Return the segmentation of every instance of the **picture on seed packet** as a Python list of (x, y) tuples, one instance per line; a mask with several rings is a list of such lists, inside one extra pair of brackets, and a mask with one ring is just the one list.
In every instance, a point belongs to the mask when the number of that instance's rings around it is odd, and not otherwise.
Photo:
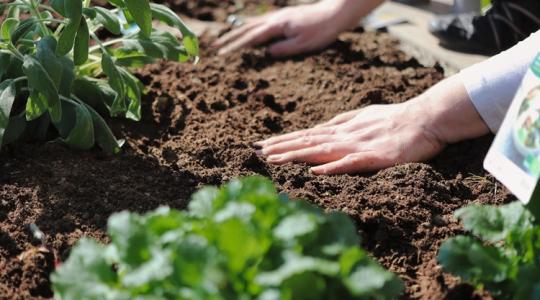
[(528, 203), (535, 189), (540, 173), (540, 54), (524, 78), (520, 88), (514, 99), (484, 163), (486, 169), (490, 172), (523, 202)]

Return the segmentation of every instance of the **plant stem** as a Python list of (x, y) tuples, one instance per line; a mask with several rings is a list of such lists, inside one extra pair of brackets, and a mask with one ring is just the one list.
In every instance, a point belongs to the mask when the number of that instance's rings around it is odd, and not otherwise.
[(38, 19), (39, 25), (41, 28), (42, 33), (45, 37), (46, 36), (50, 35), (50, 31), (46, 25), (44, 23), (40, 13), (38, 9), (38, 4), (34, 1), (36, 0), (27, 0), (29, 1), (28, 4), (30, 9), (30, 13), (37, 19)]
[[(127, 39), (123, 37), (124, 38), (119, 38), (107, 41), (102, 43), (101, 45), (102, 45), (105, 47), (113, 45), (117, 43), (119, 43), (127, 40)], [(94, 52), (100, 49), (102, 47), (99, 45), (91, 47), (90, 46), (89, 53)]]
[(22, 76), (20, 77), (19, 77), (13, 80), (13, 83), (16, 83), (22, 81), (27, 80), (27, 77), (26, 76)]

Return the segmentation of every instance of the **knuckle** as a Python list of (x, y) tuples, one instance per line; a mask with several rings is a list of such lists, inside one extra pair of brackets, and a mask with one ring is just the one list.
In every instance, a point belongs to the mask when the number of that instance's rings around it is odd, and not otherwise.
[(326, 154), (324, 155), (330, 154), (334, 152), (335, 148), (332, 144), (326, 143), (324, 144), (320, 144), (322, 145), (317, 146), (317, 152), (321, 153), (322, 154)]

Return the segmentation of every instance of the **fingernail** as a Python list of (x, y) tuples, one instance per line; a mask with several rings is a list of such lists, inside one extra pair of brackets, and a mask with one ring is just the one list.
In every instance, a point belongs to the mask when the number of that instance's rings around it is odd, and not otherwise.
[(314, 175), (321, 175), (325, 174), (325, 170), (321, 168), (317, 167), (313, 167), (311, 168), (310, 169), (310, 173)]
[(262, 156), (263, 154), (262, 150), (255, 150), (255, 154), (258, 156)]
[(265, 145), (264, 141), (257, 141), (259, 142), (255, 142), (254, 141), (253, 146), (262, 148), (263, 146), (264, 148), (264, 143)]
[(282, 158), (282, 156), (280, 155), (272, 155), (267, 158), (267, 161), (271, 163), (280, 161)]

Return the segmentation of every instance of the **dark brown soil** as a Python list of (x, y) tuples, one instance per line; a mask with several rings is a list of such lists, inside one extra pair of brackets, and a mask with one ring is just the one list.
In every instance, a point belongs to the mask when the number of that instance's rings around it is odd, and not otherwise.
[(229, 0), (157, 0), (156, 3), (163, 3), (169, 6), (171, 9), (189, 17), (196, 18), (205, 21), (218, 21), (222, 22), (226, 21), (228, 16), (233, 14), (252, 15), (259, 15), (279, 7), (282, 7), (287, 5), (296, 4), (297, 1), (291, 0), (251, 0), (247, 1)]
[(312, 126), (342, 112), (372, 104), (396, 103), (410, 99), (443, 78), (439, 68), (424, 67), (395, 48), (397, 43), (385, 33), (347, 33), (329, 49), (315, 55), (284, 60), (275, 60), (265, 56), (263, 50), (249, 50), (220, 58), (207, 52), (198, 65), (163, 63), (152, 65), (139, 72), (139, 76), (150, 90), (145, 100), (143, 120), (139, 123), (118, 120), (113, 122), (119, 136), (124, 136), (127, 142), (122, 153), (113, 157), (104, 156), (100, 151), (76, 152), (54, 143), (18, 145), (4, 150), (0, 161), (0, 299), (39, 299), (52, 297), (47, 275), (54, 269), (54, 256), (33, 240), (27, 226), (35, 222), (47, 236), (47, 245), (63, 259), (80, 236), (90, 236), (106, 242), (105, 228), (108, 215), (123, 210), (145, 212), (164, 204), (184, 209), (191, 193), (204, 184), (219, 184), (239, 176), (258, 174), (270, 177), (280, 189), (295, 197), (304, 198), (329, 210), (340, 210), (350, 215), (356, 222), (365, 247), (384, 265), (401, 276), (408, 286), (402, 299), (457, 299), (490, 298), (473, 294), (472, 288), (443, 273), (434, 258), (442, 241), (461, 232), (461, 226), (451, 217), (454, 210), (470, 203), (501, 203), (511, 200), (511, 195), (482, 170), (482, 161), (492, 139), (488, 137), (452, 146), (430, 163), (399, 165), (374, 174), (333, 176), (313, 176), (305, 165), (269, 166), (254, 154), (251, 143), (265, 137)]

